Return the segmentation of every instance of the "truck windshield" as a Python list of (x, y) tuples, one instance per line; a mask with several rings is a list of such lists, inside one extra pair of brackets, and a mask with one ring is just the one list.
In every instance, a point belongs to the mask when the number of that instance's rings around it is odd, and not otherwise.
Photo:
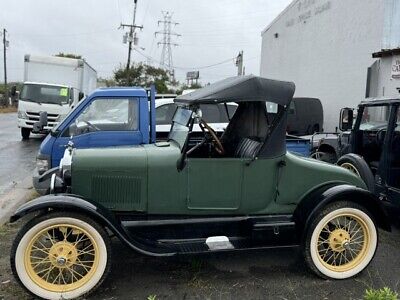
[(193, 113), (192, 110), (182, 107), (178, 107), (175, 114), (173, 119), (173, 123), (169, 134), (169, 140), (173, 140), (178, 143), (178, 144), (181, 150), (186, 140), (189, 130), (189, 122)]
[(389, 116), (389, 107), (387, 106), (368, 106), (363, 109), (363, 113), (361, 118), (360, 129), (361, 130), (373, 131), (383, 129), (387, 127)]
[(38, 103), (45, 103), (62, 105), (63, 104), (67, 104), (69, 99), (69, 89), (66, 87), (48, 85), (34, 84), (24, 84), (21, 93), (20, 100)]

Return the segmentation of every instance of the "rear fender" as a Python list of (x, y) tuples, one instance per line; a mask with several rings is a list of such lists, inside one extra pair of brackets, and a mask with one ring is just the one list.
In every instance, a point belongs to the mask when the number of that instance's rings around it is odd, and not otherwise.
[(70, 211), (86, 215), (103, 226), (106, 227), (130, 248), (145, 255), (158, 256), (165, 256), (174, 255), (174, 253), (158, 253), (155, 251), (149, 251), (144, 245), (132, 238), (121, 224), (119, 220), (106, 208), (96, 203), (90, 202), (75, 195), (63, 194), (58, 195), (48, 195), (40, 197), (26, 203), (17, 209), (13, 216), (11, 216), (10, 221), (12, 223), (24, 216), (28, 214), (36, 212), (61, 211)]
[(382, 202), (375, 195), (368, 191), (351, 185), (327, 185), (319, 188), (313, 191), (303, 198), (303, 199), (297, 207), (294, 213), (294, 219), (299, 232), (303, 234), (317, 214), (327, 205), (334, 202), (345, 200), (354, 202), (366, 208), (373, 216), (378, 226), (379, 227), (387, 231), (391, 231), (391, 223)]

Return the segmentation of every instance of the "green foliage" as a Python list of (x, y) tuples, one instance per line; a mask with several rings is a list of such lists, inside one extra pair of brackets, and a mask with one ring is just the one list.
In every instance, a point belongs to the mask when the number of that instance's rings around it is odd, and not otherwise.
[(378, 290), (372, 289), (370, 289), (366, 290), (364, 297), (364, 300), (398, 300), (398, 295), (397, 293), (392, 291), (390, 288), (386, 287), (383, 288)]
[(157, 298), (157, 296), (155, 295), (149, 295), (147, 298), (147, 300), (156, 300)]
[(132, 66), (127, 70), (122, 64), (118, 69), (114, 71), (114, 80), (118, 86), (138, 86), (147, 87), (154, 83), (158, 93), (170, 93), (174, 91), (170, 88), (176, 84), (168, 73), (163, 69), (155, 67), (142, 63), (132, 64)]
[(75, 59), (82, 59), (82, 57), (83, 56), (79, 55), (68, 53), (59, 52), (59, 53), (54, 56), (59, 57), (71, 58)]
[(187, 85), (185, 84), (180, 87), (176, 92), (179, 96), (180, 93), (181, 95), (183, 91), (189, 89), (198, 89), (204, 87), (199, 83), (194, 83), (190, 85)]

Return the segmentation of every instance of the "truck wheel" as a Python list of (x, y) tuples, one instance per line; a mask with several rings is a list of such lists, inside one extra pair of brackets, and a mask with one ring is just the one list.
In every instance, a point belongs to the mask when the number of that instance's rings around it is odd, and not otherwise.
[(347, 154), (343, 156), (338, 160), (337, 165), (347, 169), (363, 179), (369, 191), (373, 193), (375, 192), (375, 182), (373, 174), (368, 165), (362, 157), (358, 155), (351, 153), (352, 154)]
[(21, 133), (23, 141), (24, 140), (28, 140), (30, 136), (31, 131), (30, 128), (21, 128)]
[(91, 219), (83, 215), (65, 212), (54, 212), (33, 219), (22, 228), (14, 241), (11, 252), (11, 267), (14, 275), (21, 284), (31, 293), (38, 297), (46, 299), (73, 299), (94, 291), (104, 280), (110, 270), (111, 250), (110, 239), (106, 231), (99, 225)]
[(315, 150), (315, 151), (311, 153), (310, 157), (315, 159), (318, 160), (333, 164), (336, 162), (336, 155), (333, 153), (326, 152)]
[(367, 210), (358, 204), (346, 201), (342, 201), (333, 203), (327, 206), (312, 219), (306, 233), (306, 238), (303, 251), (305, 259), (310, 269), (319, 276), (324, 278), (341, 279), (349, 278), (356, 275), (366, 268), (373, 258), (377, 247), (378, 235), (375, 223)]

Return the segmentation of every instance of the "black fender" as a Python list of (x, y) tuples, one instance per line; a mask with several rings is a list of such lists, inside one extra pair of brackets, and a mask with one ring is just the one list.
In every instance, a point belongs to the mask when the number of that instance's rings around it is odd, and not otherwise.
[(352, 185), (340, 184), (342, 185), (325, 185), (314, 190), (301, 200), (294, 213), (293, 217), (299, 233), (303, 234), (317, 213), (327, 205), (333, 202), (338, 201), (345, 200), (354, 202), (366, 208), (373, 216), (378, 226), (384, 230), (391, 231), (391, 223), (382, 201), (376, 196), (369, 191)]
[(19, 207), (11, 217), (9, 222), (13, 223), (25, 215), (36, 212), (41, 212), (45, 213), (51, 210), (56, 211), (70, 211), (86, 215), (101, 225), (106, 227), (125, 244), (133, 250), (146, 255), (155, 256), (171, 256), (177, 254), (170, 252), (167, 253), (159, 251), (156, 247), (152, 247), (146, 244), (146, 241), (140, 241), (132, 238), (112, 212), (101, 205), (84, 199), (77, 195), (63, 194), (53, 194), (40, 197), (26, 203)]

